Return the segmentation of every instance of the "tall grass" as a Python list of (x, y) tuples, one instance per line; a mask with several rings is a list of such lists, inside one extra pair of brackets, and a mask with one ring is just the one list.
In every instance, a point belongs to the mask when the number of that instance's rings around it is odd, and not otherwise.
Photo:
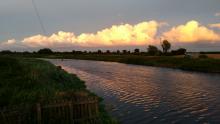
[(43, 100), (48, 100), (53, 99), (58, 96), (56, 94), (60, 92), (68, 92), (80, 90), (85, 90), (84, 82), (77, 78), (76, 75), (66, 73), (65, 71), (56, 67), (50, 63), (45, 61), (34, 59), (21, 59), (9, 57), (0, 57), (0, 71), (1, 69), (0, 76), (0, 106), (10, 105), (22, 103), (34, 103)]
[[(67, 73), (59, 67), (57, 67), (50, 63), (42, 60), (30, 58), (20, 58), (16, 57), (0, 56), (0, 108), (4, 106), (11, 106), (21, 104), (35, 104), (38, 102), (48, 101), (65, 97), (73, 93), (82, 93), (86, 92), (90, 95), (95, 95), (87, 90), (84, 82), (79, 79), (76, 75)], [(101, 119), (103, 123), (110, 124), (115, 124), (118, 122), (111, 118), (105, 110), (103, 106), (100, 101), (100, 113)], [(101, 102), (101, 97), (100, 100)]]

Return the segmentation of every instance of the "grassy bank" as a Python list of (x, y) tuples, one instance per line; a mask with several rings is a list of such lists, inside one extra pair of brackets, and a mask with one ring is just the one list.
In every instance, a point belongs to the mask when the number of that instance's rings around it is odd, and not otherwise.
[(79, 80), (76, 76), (76, 75), (69, 74), (47, 62), (41, 60), (33, 59), (20, 59), (9, 57), (0, 57), (0, 71), (1, 69), (0, 78), (0, 104), (1, 106), (18, 104), (21, 103), (35, 103), (39, 101), (40, 100), (48, 100), (53, 99), (55, 98), (57, 93), (62, 92), (67, 92), (83, 90), (86, 91), (85, 86), (83, 81)]
[(207, 58), (203, 59), (197, 58), (191, 58), (193, 59), (188, 58), (184, 58), (168, 57), (136, 57), (132, 58), (127, 58), (123, 60), (120, 61), (123, 63), (133, 64), (142, 65), (153, 66), (160, 67), (164, 67), (180, 69), (194, 71), (205, 72), (216, 73), (220, 73), (220, 60)]
[(129, 64), (142, 65), (160, 67), (164, 67), (180, 69), (194, 71), (205, 72), (216, 73), (220, 73), (220, 59), (208, 58), (186, 58), (182, 57), (166, 56), (154, 56), (134, 55), (114, 55), (108, 54), (110, 55), (102, 54), (57, 54), (43, 55), (39, 55), (35, 54), (37, 55), (29, 55), (29, 57), (39, 57), (55, 59), (57, 58), (62, 59), (76, 59), (89, 60), (106, 61), (117, 62)]
[[(1, 69), (0, 76), (0, 107), (7, 106), (22, 104), (34, 104), (38, 102), (44, 101), (48, 101), (56, 99), (60, 99), (60, 93), (67, 93), (86, 92), (91, 95), (95, 95), (86, 90), (84, 82), (79, 79), (76, 75), (70, 74), (48, 62), (42, 60), (29, 58), (21, 58), (4, 56), (0, 56), (0, 71)], [(104, 110), (104, 108), (100, 106), (100, 110), (102, 118), (105, 123), (112, 123), (111, 119), (108, 115)]]

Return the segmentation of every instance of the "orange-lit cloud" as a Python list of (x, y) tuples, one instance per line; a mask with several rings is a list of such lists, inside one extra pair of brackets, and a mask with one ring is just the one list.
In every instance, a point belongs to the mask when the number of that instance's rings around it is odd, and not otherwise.
[(144, 22), (134, 25), (127, 24), (117, 25), (113, 25), (112, 27), (104, 29), (95, 33), (83, 33), (79, 35), (76, 35), (72, 32), (68, 32), (60, 31), (50, 36), (36, 35), (25, 38), (21, 41), (17, 41), (13, 39), (0, 43), (0, 49), (14, 48), (19, 47), (19, 48), (48, 47), (53, 48), (60, 47), (58, 48), (72, 47), (76, 46), (77, 47), (96, 47), (127, 46), (138, 46), (136, 45), (145, 46), (150, 44), (154, 45), (158, 45), (161, 37), (168, 40), (173, 43), (178, 42), (183, 43), (187, 43), (204, 41), (208, 43), (210, 42), (212, 43), (216, 41), (220, 41), (220, 34), (211, 29), (214, 28), (220, 28), (220, 23), (214, 24), (210, 24), (209, 28), (200, 24), (199, 22), (195, 21), (190, 21), (183, 25), (179, 25), (170, 29), (166, 32), (162, 33), (159, 35), (157, 34), (158, 30), (161, 26), (167, 26), (169, 23), (153, 21)]
[(42, 46), (47, 47), (61, 45), (67, 45), (84, 46), (88, 47), (99, 46), (111, 46), (132, 45), (144, 45), (152, 43), (156, 41), (156, 34), (159, 26), (161, 26), (165, 24), (166, 23), (159, 23), (156, 21), (150, 21), (148, 22), (144, 22), (134, 25), (127, 24), (121, 25), (114, 25), (110, 28), (107, 28), (97, 32), (98, 33), (92, 34), (94, 33), (83, 33), (77, 36), (73, 33), (69, 32), (65, 32), (61, 31), (48, 37), (47, 36), (39, 35), (33, 36), (26, 38), (22, 41), (23, 43), (24, 44), (33, 47), (37, 47)]
[(3, 50), (13, 48), (17, 42), (16, 41), (15, 39), (11, 39), (6, 41), (0, 42), (0, 50)]
[(11, 39), (7, 41), (1, 43), (0, 45), (11, 45), (16, 43), (16, 40), (15, 39)]
[(208, 25), (212, 28), (219, 28), (220, 30), (220, 23), (215, 23), (217, 24), (210, 24)]
[(207, 41), (220, 41), (220, 35), (216, 33), (212, 30), (207, 28), (207, 27), (200, 25), (199, 22), (193, 20), (188, 22), (184, 25), (182, 25), (175, 27), (173, 27), (170, 31), (163, 33), (163, 37), (171, 41), (176, 42), (190, 42)]
[(25, 39), (21, 42), (24, 44), (31, 47), (38, 47), (42, 46), (47, 47), (51, 47), (55, 45), (61, 45), (75, 43), (75, 37), (74, 33), (60, 31), (60, 32), (56, 33), (58, 34), (53, 34), (49, 37), (41, 35), (37, 35), (26, 38), (23, 38)]

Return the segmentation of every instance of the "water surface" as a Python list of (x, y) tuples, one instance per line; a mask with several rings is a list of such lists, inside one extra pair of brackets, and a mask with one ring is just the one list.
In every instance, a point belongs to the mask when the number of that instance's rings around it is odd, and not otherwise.
[(103, 97), (106, 107), (110, 114), (124, 124), (148, 124), (167, 123), (198, 124), (202, 123), (219, 124), (220, 122), (220, 74), (213, 74), (193, 72), (171, 69), (154, 67), (140, 66), (108, 62), (104, 62), (81, 60), (48, 60), (53, 63), (61, 66), (66, 70), (71, 73), (77, 74), (80, 78), (86, 82), (88, 89)]

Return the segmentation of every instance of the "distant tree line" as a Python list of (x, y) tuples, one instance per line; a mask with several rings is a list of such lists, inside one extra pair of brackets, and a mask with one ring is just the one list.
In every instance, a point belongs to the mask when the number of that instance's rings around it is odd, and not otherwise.
[(171, 50), (171, 52), (168, 51), (171, 49), (171, 44), (168, 40), (164, 40), (161, 44), (162, 50), (164, 51), (160, 51), (156, 46), (150, 45), (148, 46), (147, 50), (149, 55), (182, 55), (186, 54), (187, 50), (184, 48), (180, 48), (176, 50)]
[[(57, 52), (53, 51), (49, 48), (44, 48), (37, 51), (31, 52), (26, 51), (22, 52), (15, 52), (8, 50), (6, 50), (0, 51), (0, 54), (34, 54), (38, 55), (47, 54), (82, 54), (98, 54), (113, 55), (111, 54), (120, 55), (140, 55), (158, 56), (163, 56), (163, 55), (167, 56), (178, 55), (182, 55), (186, 54), (187, 50), (184, 48), (180, 48), (175, 50), (171, 50), (172, 45), (171, 44), (168, 40), (163, 40), (161, 44), (161, 51), (157, 46), (151, 45), (149, 45), (146, 50), (147, 51), (141, 51), (141, 50), (137, 48), (132, 51), (128, 50), (118, 50), (114, 51), (106, 50), (100, 50), (100, 49), (96, 51), (81, 51), (73, 50), (70, 52)], [(211, 53), (220, 53), (220, 52), (208, 52)], [(208, 53), (206, 52), (200, 52), (203, 53)]]

